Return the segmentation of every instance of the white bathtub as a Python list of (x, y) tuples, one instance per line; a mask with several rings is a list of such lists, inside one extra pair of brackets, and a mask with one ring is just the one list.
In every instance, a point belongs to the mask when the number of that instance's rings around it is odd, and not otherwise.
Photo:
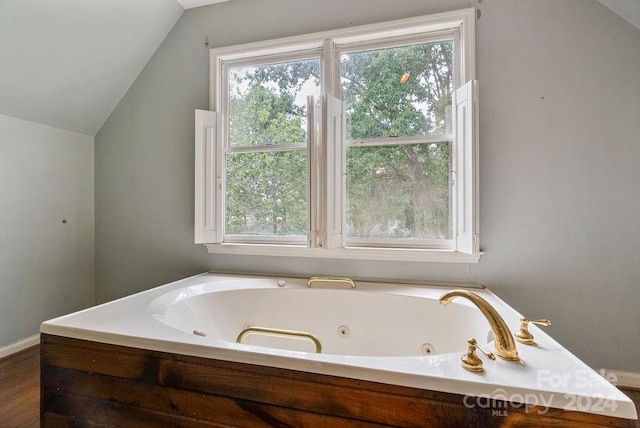
[[(479, 310), (470, 302), (460, 297), (444, 308), (438, 301), (440, 296), (452, 288), (444, 286), (411, 285), (358, 282), (356, 290), (342, 285), (307, 288), (306, 279), (284, 278), (264, 278), (214, 274), (202, 274), (43, 323), (41, 333), (125, 346), (283, 368), (432, 390), (469, 396), (464, 405), (479, 406), (493, 399), (535, 406), (585, 412), (637, 420), (636, 410), (632, 401), (536, 326), (529, 327), (536, 339), (537, 346), (517, 345), (521, 361), (489, 360), (483, 357), (485, 371), (479, 374), (466, 371), (460, 366), (460, 358), (467, 348), (467, 339), (474, 336), (480, 345), (493, 350), (489, 325)], [(250, 326), (305, 332), (314, 335), (322, 345), (322, 352), (318, 354), (312, 341), (286, 337), (252, 334), (242, 344), (236, 343), (239, 333)], [(485, 299), (498, 311), (512, 331), (517, 330), (522, 316), (487, 289), (474, 287), (473, 292)]]

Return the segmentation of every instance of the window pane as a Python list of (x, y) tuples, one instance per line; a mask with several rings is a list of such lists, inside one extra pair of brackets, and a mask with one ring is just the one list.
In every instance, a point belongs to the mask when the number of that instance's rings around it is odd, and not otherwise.
[(347, 114), (347, 139), (353, 139), (417, 136), (451, 133), (451, 106), (453, 58), (453, 41), (440, 42), (419, 44), (342, 54), (341, 59), (341, 79)]
[(451, 142), (406, 145), (355, 147), (349, 148), (347, 152), (347, 216), (348, 238), (451, 239), (450, 212), (450, 192), (449, 177), (451, 153)]
[(226, 234), (266, 235), (306, 235), (307, 227), (307, 165), (306, 150), (270, 153), (235, 153), (227, 156), (226, 167)]
[(319, 71), (320, 67), (319, 59), (304, 60), (257, 66), (230, 67), (228, 71), (229, 91), (229, 143), (230, 147), (265, 145), (306, 143), (306, 96), (311, 95), (318, 97), (320, 93)]

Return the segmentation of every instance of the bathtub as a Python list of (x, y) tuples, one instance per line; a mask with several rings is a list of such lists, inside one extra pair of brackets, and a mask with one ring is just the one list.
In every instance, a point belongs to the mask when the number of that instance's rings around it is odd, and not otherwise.
[[(91, 406), (77, 397), (85, 393), (97, 401), (98, 392), (71, 393), (63, 399), (59, 387), (70, 388), (72, 373), (79, 377), (104, 370), (100, 376), (113, 376), (120, 380), (129, 375), (115, 373), (127, 358), (156, 358), (153, 362), (130, 362), (142, 372), (130, 377), (141, 389), (140, 378), (155, 377), (158, 385), (176, 394), (177, 386), (167, 387), (171, 380), (187, 378), (187, 374), (170, 376), (169, 363), (207, 367), (213, 361), (222, 363), (220, 370), (231, 370), (233, 363), (257, 376), (262, 366), (277, 381), (291, 375), (309, 390), (339, 384), (341, 393), (352, 394), (367, 384), (367, 394), (394, 393), (394, 397), (415, 394), (406, 408), (416, 412), (416, 399), (452, 403), (451, 413), (460, 412), (460, 420), (502, 420), (511, 416), (568, 419), (566, 426), (596, 420), (598, 424), (632, 426), (638, 415), (631, 400), (534, 324), (528, 330), (535, 336), (536, 346), (517, 344), (520, 361), (491, 360), (479, 354), (485, 369), (479, 374), (462, 369), (459, 358), (467, 351), (469, 338), (475, 338), (481, 347), (493, 351), (493, 335), (483, 314), (469, 301), (459, 297), (446, 307), (437, 300), (452, 287), (447, 285), (381, 283), (358, 281), (355, 289), (344, 283), (320, 283), (308, 288), (306, 279), (298, 278), (245, 276), (205, 273), (43, 323), (43, 422), (66, 412), (68, 417), (78, 418), (77, 408)], [(512, 331), (518, 330), (522, 315), (483, 286), (466, 286), (497, 310)], [(85, 345), (96, 347), (91, 361), (79, 362)], [(63, 345), (67, 339), (79, 357), (70, 357)], [(270, 405), (282, 411), (284, 401), (269, 397)], [(112, 359), (96, 368), (95, 360), (101, 355)], [(141, 404), (136, 401), (123, 406), (122, 414)], [(112, 391), (103, 398), (114, 409)], [(192, 381), (185, 390), (199, 390)], [(173, 401), (166, 413), (176, 412)], [(224, 389), (236, 391), (239, 386), (233, 385)], [(286, 402), (299, 403), (300, 396)], [(253, 418), (262, 413), (251, 410)]]

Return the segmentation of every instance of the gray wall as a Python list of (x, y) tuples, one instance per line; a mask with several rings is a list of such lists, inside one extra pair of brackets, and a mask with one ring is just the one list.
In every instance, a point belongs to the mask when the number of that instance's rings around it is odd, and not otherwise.
[[(640, 209), (640, 193), (635, 188), (640, 180), (640, 72), (640, 31), (595, 0), (487, 0), (477, 4), (461, 0), (348, 0), (238, 0), (186, 11), (96, 137), (96, 293), (101, 302), (212, 268), (261, 272), (322, 273), (372, 277), (481, 282), (529, 317), (550, 317), (554, 322), (548, 331), (591, 366), (640, 372), (635, 326), (640, 325), (640, 315), (636, 308), (640, 300), (640, 231), (635, 213)], [(477, 265), (339, 261), (210, 255), (193, 243), (193, 109), (208, 107), (208, 52), (202, 44), (206, 35), (216, 47), (431, 13), (476, 5), (483, 12), (477, 27), (477, 73), (480, 81), (481, 245), (486, 254)]]
[(37, 334), (42, 321), (89, 306), (94, 302), (94, 197), (93, 174), (94, 138), (88, 136), (6, 116), (0, 116), (0, 348)]

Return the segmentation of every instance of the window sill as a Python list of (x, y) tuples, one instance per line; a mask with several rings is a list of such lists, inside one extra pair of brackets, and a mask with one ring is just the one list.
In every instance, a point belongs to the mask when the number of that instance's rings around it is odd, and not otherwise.
[(405, 249), (340, 248), (336, 249), (310, 248), (292, 245), (261, 245), (237, 244), (205, 244), (208, 252), (214, 254), (246, 255), (313, 258), (363, 260), (396, 261), (445, 263), (461, 263), (474, 264), (479, 262), (482, 252), (475, 254), (469, 254), (448, 250), (427, 250)]

